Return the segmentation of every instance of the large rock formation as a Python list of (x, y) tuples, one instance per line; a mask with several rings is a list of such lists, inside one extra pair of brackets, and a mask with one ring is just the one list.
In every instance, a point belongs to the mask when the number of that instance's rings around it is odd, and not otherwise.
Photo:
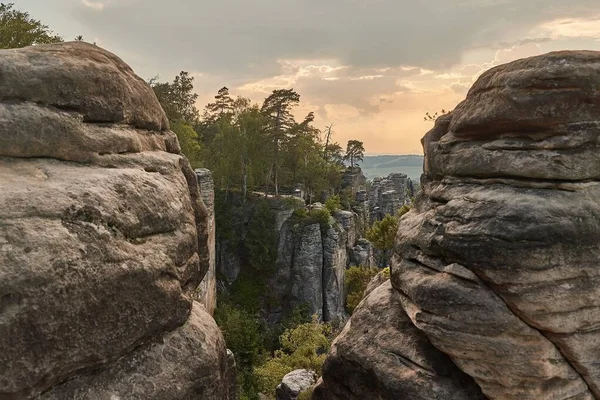
[(311, 217), (301, 218), (291, 216), (283, 224), (278, 236), (277, 263), (276, 273), (270, 283), (273, 295), (277, 298), (270, 310), (270, 320), (276, 322), (281, 318), (285, 310), (304, 305), (311, 315), (316, 315), (324, 321), (346, 320), (345, 301), (345, 271), (349, 263), (348, 254), (354, 248), (356, 234), (348, 223), (350, 212), (339, 211), (327, 221), (315, 221)]
[(414, 188), (411, 180), (406, 174), (398, 173), (393, 173), (384, 178), (375, 178), (370, 186), (367, 198), (371, 225), (375, 221), (383, 219), (386, 214), (395, 215), (398, 210), (403, 206), (410, 203), (411, 199), (414, 195)]
[(216, 265), (216, 234), (215, 211), (214, 205), (215, 201), (214, 184), (212, 174), (208, 169), (198, 168), (195, 171), (201, 198), (207, 210), (207, 233), (208, 261), (209, 265), (205, 276), (198, 288), (197, 295), (199, 300), (205, 307), (209, 313), (213, 314), (216, 307), (217, 298)]
[(410, 319), (402, 310), (400, 295), (388, 280), (367, 296), (359, 305), (344, 329), (334, 342), (324, 367), (323, 380), (315, 390), (313, 400), (369, 399), (454, 400), (473, 400), (484, 399), (480, 389), (470, 377), (458, 369), (447, 356), (435, 348), (423, 333), (413, 326)]
[[(217, 271), (220, 281), (219, 289), (228, 294), (242, 281), (258, 280), (269, 288), (261, 302), (265, 319), (276, 324), (297, 307), (302, 307), (312, 315), (316, 315), (325, 321), (343, 320), (347, 318), (345, 308), (345, 269), (357, 260), (372, 263), (372, 249), (369, 243), (360, 239), (362, 227), (357, 221), (358, 217), (354, 212), (337, 210), (331, 215), (318, 203), (313, 207), (314, 211), (309, 213), (303, 201), (291, 196), (278, 198), (252, 196), (244, 203), (232, 194), (219, 217), (223, 220), (217, 233)], [(257, 248), (268, 253), (253, 260)], [(319, 210), (321, 218), (316, 216)]]
[[(558, 52), (517, 61), (491, 69), (483, 74), (453, 112), (438, 119), (435, 126), (424, 138), (425, 162), (421, 191), (412, 210), (400, 222), (391, 279), (398, 302), (388, 311), (398, 316), (406, 314), (414, 327), (413, 338), (421, 337), (449, 356), (448, 368), (458, 368), (474, 379), (488, 399), (600, 399), (600, 268), (600, 199), (600, 149), (600, 52)], [(333, 397), (344, 382), (328, 364), (354, 356), (363, 379), (369, 370), (368, 349), (343, 350), (339, 346), (326, 363), (322, 388)], [(353, 316), (344, 335), (360, 335)], [(339, 399), (364, 398), (345, 391)], [(365, 302), (362, 306), (373, 312), (375, 308)], [(381, 399), (398, 398), (386, 392)], [(382, 361), (383, 368), (391, 361)]]
[(119, 58), (93, 45), (78, 42), (0, 51), (0, 258), (0, 399), (47, 399), (227, 399), (229, 371), (223, 337), (211, 317), (191, 297), (209, 267), (207, 210), (200, 198), (195, 174), (180, 152), (179, 145), (151, 88)]

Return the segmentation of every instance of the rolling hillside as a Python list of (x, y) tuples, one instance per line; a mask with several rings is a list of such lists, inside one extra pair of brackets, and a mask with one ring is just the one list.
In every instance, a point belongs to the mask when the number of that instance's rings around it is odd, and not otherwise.
[(417, 155), (379, 155), (375, 156), (365, 156), (363, 162), (359, 165), (368, 179), (372, 179), (376, 177), (384, 177), (390, 174), (390, 173), (399, 172), (407, 174), (413, 180), (419, 181), (423, 166), (423, 156)]

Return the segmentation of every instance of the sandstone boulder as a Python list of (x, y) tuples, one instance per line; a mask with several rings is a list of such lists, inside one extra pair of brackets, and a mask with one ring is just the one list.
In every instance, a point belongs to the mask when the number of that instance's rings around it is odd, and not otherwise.
[(323, 369), (323, 379), (315, 389), (313, 399), (320, 400), (404, 399), (419, 400), (470, 400), (485, 399), (479, 388), (472, 379), (457, 368), (448, 357), (433, 346), (424, 334), (417, 329), (406, 314), (402, 312), (400, 296), (388, 280), (369, 294), (359, 305), (341, 333), (334, 342)]
[[(166, 117), (150, 87), (120, 59), (98, 47), (81, 42), (0, 51), (0, 255), (0, 399), (23, 399), (62, 393), (59, 398), (80, 398), (78, 392), (98, 399), (112, 391), (142, 398), (181, 399), (191, 390), (209, 390), (214, 399), (226, 399), (226, 391), (216, 388), (223, 372), (222, 361), (226, 356), (222, 336), (209, 315), (192, 307), (192, 296), (209, 266), (207, 210), (201, 200), (195, 175), (180, 151), (176, 136), (168, 128)], [(180, 345), (196, 343), (199, 360), (187, 361)], [(169, 385), (181, 387), (182, 393), (169, 389), (160, 377), (171, 379)], [(128, 379), (133, 382), (139, 377), (139, 387), (125, 386)], [(204, 385), (210, 379), (214, 388)]]
[[(412, 210), (400, 220), (391, 277), (394, 304), (387, 309), (386, 318), (402, 318), (409, 324), (401, 331), (448, 355), (443, 365), (471, 376), (487, 398), (504, 400), (571, 399), (600, 399), (600, 246), (600, 165), (597, 161), (600, 153), (600, 52), (554, 52), (506, 64), (485, 72), (453, 112), (439, 118), (423, 140), (425, 159), (422, 187)], [(377, 289), (361, 304), (326, 360), (322, 389), (340, 399), (353, 398), (350, 392), (376, 393), (387, 372), (371, 367), (374, 359), (386, 356), (384, 345), (380, 349), (351, 347), (344, 338), (354, 335), (353, 343), (369, 335), (366, 324), (357, 325), (361, 312), (377, 314), (381, 308), (368, 300), (382, 289)], [(348, 366), (351, 358), (357, 371), (374, 371), (370, 378), (356, 383), (337, 372)], [(415, 387), (413, 398), (430, 398), (426, 387)], [(408, 382), (401, 377), (389, 375), (388, 385)], [(416, 342), (410, 342), (409, 351), (417, 350)], [(385, 391), (381, 398), (395, 398)], [(411, 384), (419, 381), (417, 377), (410, 377)]]

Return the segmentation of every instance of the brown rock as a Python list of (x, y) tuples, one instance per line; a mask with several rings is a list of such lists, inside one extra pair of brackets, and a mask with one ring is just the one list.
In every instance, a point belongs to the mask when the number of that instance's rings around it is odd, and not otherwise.
[(495, 68), (483, 74), (462, 103), (449, 115), (440, 120), (424, 139), (426, 159), (423, 189), (413, 209), (400, 223), (395, 262), (392, 269), (392, 284), (402, 295), (403, 307), (415, 325), (426, 334), (435, 346), (450, 356), (461, 369), (473, 377), (489, 399), (600, 399), (600, 332), (599, 238), (600, 234), (600, 175), (598, 143), (600, 132), (600, 52), (559, 52), (522, 60)]
[(472, 379), (457, 368), (448, 357), (433, 346), (424, 334), (414, 327), (407, 315), (403, 313), (399, 293), (393, 289), (389, 280), (369, 294), (359, 305), (342, 332), (333, 343), (331, 351), (324, 365), (322, 380), (314, 390), (313, 400), (405, 399), (418, 400), (470, 400), (485, 399), (479, 388)]
[(197, 399), (210, 400), (234, 399), (233, 394), (229, 397), (223, 393), (228, 393), (229, 375), (232, 371), (228, 365), (227, 358), (220, 356), (225, 353), (224, 341), (220, 331), (210, 316), (200, 304), (195, 303), (188, 321), (181, 327), (167, 333), (159, 340), (153, 341), (134, 350), (106, 368), (60, 385), (42, 395), (40, 399), (47, 400), (79, 399), (84, 400), (112, 400), (116, 398), (125, 399), (153, 400), (172, 399), (193, 400)]
[[(117, 57), (97, 47), (81, 42), (0, 51), (0, 261), (0, 399), (32, 398), (67, 379), (79, 377), (69, 383), (85, 390), (84, 376), (102, 368), (108, 372), (117, 359), (126, 360), (143, 347), (149, 349), (188, 320), (192, 306), (192, 295), (209, 267), (207, 211), (200, 198), (194, 173), (180, 152), (178, 144), (151, 89)], [(223, 347), (209, 344), (221, 340), (217, 330), (213, 328), (180, 328), (171, 334), (189, 336), (198, 331), (195, 343), (206, 343), (206, 358), (195, 364), (182, 362), (181, 369), (189, 369), (172, 383), (184, 387), (198, 370), (197, 365), (208, 365), (227, 356)], [(190, 324), (207, 327), (214, 322), (206, 313), (198, 313)], [(226, 398), (226, 393), (216, 391), (213, 398)]]
[(73, 42), (0, 51), (0, 101), (4, 103), (25, 101), (62, 110), (76, 112), (87, 122), (110, 123), (121, 123), (144, 129), (157, 130), (168, 129), (168, 121), (151, 88), (133, 72), (131, 68), (115, 55), (94, 45), (79, 41)]

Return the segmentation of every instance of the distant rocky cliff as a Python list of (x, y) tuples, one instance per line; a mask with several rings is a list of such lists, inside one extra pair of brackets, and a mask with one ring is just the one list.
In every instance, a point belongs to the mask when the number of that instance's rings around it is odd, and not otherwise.
[(324, 368), (323, 379), (315, 391), (314, 399), (477, 399), (528, 400), (551, 399), (600, 399), (600, 295), (599, 274), (600, 246), (600, 151), (598, 145), (600, 134), (600, 52), (557, 52), (513, 62), (485, 71), (454, 111), (440, 118), (424, 138), (425, 161), (422, 189), (411, 212), (401, 218), (390, 280), (365, 298), (334, 344)]
[[(360, 241), (361, 234), (355, 223), (357, 215), (348, 211), (336, 211), (332, 217), (321, 205), (309, 213), (302, 200), (291, 197), (283, 198), (258, 198), (229, 209), (230, 216), (224, 224), (230, 224), (229, 232), (220, 231), (218, 235), (217, 273), (224, 286), (233, 285), (244, 273), (244, 269), (254, 264), (253, 268), (262, 270), (272, 262), (271, 272), (266, 272), (263, 278), (268, 288), (269, 301), (264, 306), (267, 320), (276, 323), (288, 312), (296, 307), (305, 306), (310, 314), (314, 314), (327, 321), (345, 318), (344, 302), (345, 298), (344, 272), (351, 259), (371, 263), (372, 251), (369, 244)], [(253, 252), (256, 246), (268, 248), (272, 246), (272, 257), (255, 257)], [(259, 235), (264, 240), (256, 244)]]
[(208, 268), (204, 277), (197, 290), (198, 299), (205, 307), (209, 313), (213, 314), (216, 307), (217, 296), (216, 279), (216, 257), (215, 253), (216, 243), (216, 230), (214, 202), (215, 201), (214, 184), (211, 172), (207, 169), (196, 169), (195, 171), (201, 198), (207, 210), (207, 230)]
[[(343, 174), (342, 187), (349, 189), (354, 199), (351, 203), (351, 210), (338, 210), (320, 219), (313, 217), (321, 210), (329, 214), (319, 202), (311, 207), (310, 214), (302, 200), (294, 197), (268, 198), (258, 196), (246, 203), (233, 206), (231, 200), (221, 215), (227, 221), (222, 221), (217, 241), (217, 272), (224, 285), (231, 285), (236, 281), (244, 266), (251, 263), (248, 246), (257, 236), (273, 235), (274, 258), (270, 261), (275, 265), (272, 277), (264, 278), (268, 283), (271, 306), (263, 308), (268, 310), (266, 319), (276, 324), (289, 309), (304, 305), (311, 314), (315, 314), (325, 321), (342, 320), (347, 317), (345, 309), (345, 271), (349, 266), (358, 265), (369, 267), (375, 266), (374, 249), (370, 242), (364, 238), (366, 231), (374, 221), (381, 219), (388, 213), (393, 215), (404, 205), (410, 202), (412, 182), (405, 174), (391, 174), (388, 178), (376, 179), (367, 192), (367, 181), (358, 168), (349, 169)], [(265, 202), (274, 221), (271, 227), (264, 227), (265, 231), (255, 232), (251, 227), (259, 220), (269, 219), (268, 215), (256, 212), (261, 202)]]
[(118, 57), (90, 44), (79, 42), (0, 51), (0, 272), (0, 399), (191, 399), (228, 400), (233, 373), (221, 332), (203, 306), (193, 301), (194, 291), (210, 267), (210, 218), (200, 195), (195, 174), (180, 152), (178, 142), (151, 88)]

